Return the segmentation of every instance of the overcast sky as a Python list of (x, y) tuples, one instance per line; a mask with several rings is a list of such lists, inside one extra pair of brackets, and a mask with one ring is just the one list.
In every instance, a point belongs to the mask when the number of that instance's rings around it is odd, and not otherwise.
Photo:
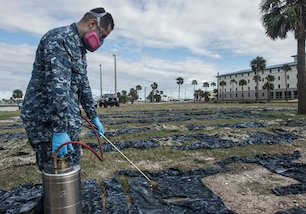
[(19, 89), (25, 92), (31, 73), (36, 49), (42, 35), (52, 28), (68, 25), (74, 22), (78, 22), (85, 12), (97, 7), (103, 7), (114, 16), (115, 27), (113, 31), (104, 42), (103, 46), (96, 52), (87, 54), (88, 68), (88, 74), (93, 92), (96, 97), (100, 94), (100, 64), (101, 64), (103, 77), (102, 86), (103, 93), (114, 93), (114, 54), (116, 55), (117, 91), (125, 90), (129, 92), (130, 88), (135, 88), (137, 84), (143, 87), (139, 94), (142, 98), (150, 92), (152, 83), (156, 81), (159, 90), (174, 98), (178, 98), (178, 85), (176, 81), (176, 77), (181, 77), (185, 80), (181, 88), (180, 98), (191, 98), (193, 91), (192, 79), (197, 80), (198, 84), (195, 88), (204, 90), (203, 82), (216, 82), (217, 73), (224, 74), (246, 69), (250, 69), (249, 62), (257, 56), (263, 56), (267, 61), (267, 65), (271, 65), (292, 62), (292, 55), (296, 55), (296, 42), (291, 32), (285, 40), (278, 39), (274, 41), (266, 36), (261, 21), (261, 16), (259, 8), (260, 0), (159, 0), (51, 0), (47, 1), (37, 0), (1, 0), (0, 19), (0, 100), (11, 98), (13, 90)]

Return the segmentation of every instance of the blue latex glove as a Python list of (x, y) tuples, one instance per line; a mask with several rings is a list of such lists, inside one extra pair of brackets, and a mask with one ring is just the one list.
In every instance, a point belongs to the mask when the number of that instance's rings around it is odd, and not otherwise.
[(98, 135), (101, 136), (102, 133), (104, 136), (104, 130), (103, 126), (100, 121), (98, 117), (93, 118), (91, 121), (95, 126), (96, 126)]
[[(67, 133), (53, 133), (52, 142), (52, 153), (54, 154), (57, 148), (62, 144), (66, 142), (72, 141), (70, 139), (70, 138)], [(63, 156), (67, 154), (68, 152), (68, 150), (74, 151), (72, 144), (67, 144), (60, 149), (58, 153), (58, 156)]]

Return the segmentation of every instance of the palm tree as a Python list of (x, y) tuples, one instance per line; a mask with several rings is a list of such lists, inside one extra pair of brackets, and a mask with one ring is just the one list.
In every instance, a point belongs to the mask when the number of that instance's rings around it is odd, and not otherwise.
[(119, 102), (122, 103), (126, 103), (128, 100), (127, 91), (126, 90), (122, 90), (121, 94), (121, 96), (119, 92), (117, 92), (117, 97), (119, 97)]
[(210, 94), (211, 93), (206, 91), (203, 93), (204, 101), (207, 102), (209, 101)]
[(285, 72), (285, 90), (286, 88), (285, 93), (285, 97), (287, 103), (288, 101), (288, 93), (287, 89), (288, 91), (287, 80), (287, 71), (292, 70), (291, 68), (292, 67), (287, 64), (285, 64), (282, 66), (282, 70), (286, 71)]
[(272, 90), (274, 90), (274, 84), (272, 83), (275, 79), (276, 78), (272, 75), (269, 75), (264, 78), (268, 81), (262, 86), (264, 87), (261, 87), (265, 90), (267, 90), (267, 100), (269, 103), (271, 99), (270, 92)]
[(178, 101), (179, 100), (180, 102), (180, 85), (181, 85), (184, 83), (184, 79), (182, 77), (178, 77), (176, 80), (178, 85), (179, 85)]
[(195, 90), (194, 95), (194, 97), (197, 99), (195, 100), (199, 100), (200, 95), (201, 91), (201, 89), (197, 89), (199, 90)]
[(204, 82), (203, 85), (204, 89), (205, 87), (205, 92), (207, 92), (207, 88), (211, 85), (207, 82)]
[(12, 97), (17, 100), (17, 104), (19, 105), (20, 101), (21, 100), (23, 96), (23, 92), (19, 89), (15, 89), (13, 92)]
[(215, 98), (215, 93), (216, 95), (215, 90), (216, 84), (217, 83), (213, 82), (210, 84), (213, 88), (213, 93)]
[(158, 84), (155, 82), (152, 83), (154, 84), (151, 84), (152, 91), (151, 102), (155, 101), (154, 100), (155, 95), (155, 91), (158, 87)]
[(262, 15), (262, 22), (266, 30), (266, 35), (274, 40), (277, 38), (286, 39), (288, 31), (294, 32), (295, 38), (297, 41), (297, 59), (298, 93), (298, 113), (302, 114), (306, 114), (306, 93), (304, 93), (306, 90), (306, 83), (305, 60), (305, 41), (306, 35), (305, 31), (306, 25), (306, 6), (305, 1), (299, 0), (272, 0), (262, 0), (260, 7)]
[(255, 95), (257, 104), (259, 101), (259, 83), (261, 80), (261, 76), (257, 74), (253, 77), (253, 79), (256, 83), (256, 94)]
[(141, 85), (136, 85), (136, 89), (138, 97), (141, 97), (139, 95), (139, 91), (143, 89), (142, 88)]
[(134, 104), (134, 101), (138, 99), (138, 94), (136, 89), (132, 88), (131, 87), (129, 94), (128, 92), (128, 97), (132, 104)]
[(214, 91), (214, 87), (216, 87), (216, 83), (214, 82), (213, 81), (210, 85), (213, 87), (213, 91)]
[(161, 96), (161, 101), (163, 101), (163, 100), (164, 94), (163, 96), (164, 92), (162, 91), (159, 92), (159, 93)]
[(222, 87), (222, 102), (224, 98), (224, 86), (226, 86), (226, 82), (223, 80), (220, 82), (220, 86)]
[(194, 103), (195, 101), (195, 96), (196, 98), (195, 93), (195, 85), (199, 84), (197, 82), (197, 80), (192, 80), (192, 84), (194, 87)]
[(234, 95), (234, 84), (237, 84), (237, 81), (235, 79), (231, 79), (230, 83), (232, 86), (232, 100), (234, 98), (233, 93)]
[(247, 85), (247, 81), (245, 79), (241, 79), (240, 81), (239, 79), (239, 83), (238, 83), (240, 87), (241, 85), (241, 91), (242, 91), (241, 95), (244, 100), (243, 86), (246, 85)]
[(266, 67), (266, 60), (262, 57), (258, 56), (250, 62), (250, 67), (251, 65), (252, 71), (256, 72), (255, 73), (255, 77), (254, 75), (253, 79), (256, 83), (256, 101), (258, 104), (259, 100), (259, 81), (261, 81), (261, 78), (259, 74), (259, 71), (264, 71)]

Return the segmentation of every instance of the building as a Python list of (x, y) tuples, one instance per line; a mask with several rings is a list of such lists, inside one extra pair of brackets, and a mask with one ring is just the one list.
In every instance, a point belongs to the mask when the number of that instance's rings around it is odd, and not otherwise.
[[(287, 63), (269, 66), (266, 66), (265, 70), (258, 73), (251, 70), (252, 69), (243, 70), (231, 73), (219, 75), (219, 73), (217, 77), (218, 95), (218, 99), (226, 101), (233, 100), (256, 100), (256, 83), (254, 79), (253, 79), (255, 75), (259, 75), (261, 77), (261, 81), (259, 81), (259, 100), (267, 100), (267, 90), (265, 90), (261, 87), (268, 81), (265, 78), (269, 75), (275, 76), (275, 80), (272, 82), (274, 86), (274, 90), (270, 90), (270, 96), (271, 100), (290, 99), (298, 99), (297, 78), (297, 56), (291, 56), (294, 58), (294, 62)], [(292, 69), (286, 72), (282, 68), (284, 64), (288, 64)], [(245, 80), (247, 85), (239, 85), (240, 80)]]

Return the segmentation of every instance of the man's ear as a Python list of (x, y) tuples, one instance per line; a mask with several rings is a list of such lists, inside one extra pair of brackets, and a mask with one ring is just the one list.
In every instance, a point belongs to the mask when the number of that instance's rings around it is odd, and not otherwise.
[(89, 20), (89, 27), (91, 31), (94, 27), (97, 27), (97, 20), (94, 18), (93, 18)]

